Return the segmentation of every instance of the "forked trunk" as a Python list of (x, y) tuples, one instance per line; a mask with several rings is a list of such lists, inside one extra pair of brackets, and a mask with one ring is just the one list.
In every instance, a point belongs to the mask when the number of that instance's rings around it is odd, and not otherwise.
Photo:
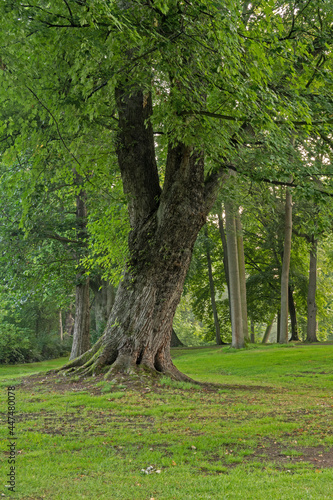
[[(104, 334), (90, 351), (65, 367), (69, 368), (82, 365), (81, 373), (99, 373), (105, 365), (110, 365), (110, 374), (123, 373), (132, 373), (138, 366), (167, 374), (179, 380), (189, 380), (186, 376), (180, 373), (173, 364), (170, 355), (170, 346), (173, 318), (182, 293), (184, 281), (190, 262), (193, 246), (197, 235), (205, 220), (199, 212), (194, 225), (189, 224), (187, 216), (181, 213), (185, 210), (177, 203), (173, 208), (165, 206), (162, 213), (155, 213), (146, 223), (143, 228), (130, 238), (131, 260), (127, 266), (117, 292), (114, 305)], [(182, 227), (183, 231), (173, 231), (176, 222)]]
[(109, 376), (119, 373), (131, 373), (141, 366), (151, 373), (161, 372), (180, 380), (189, 380), (173, 365), (170, 354), (170, 342), (174, 315), (182, 293), (185, 277), (189, 267), (195, 240), (217, 195), (218, 181), (224, 172), (212, 174), (205, 180), (203, 155), (192, 147), (181, 143), (169, 144), (163, 186), (163, 192), (160, 186), (155, 156), (153, 131), (149, 120), (152, 113), (151, 95), (124, 85), (115, 90), (119, 119), (119, 127), (117, 151), (124, 191), (129, 200), (129, 215), (131, 230), (129, 237), (129, 257), (104, 334), (89, 351), (66, 365), (64, 369), (76, 369), (78, 374), (92, 374), (100, 372), (109, 366)]

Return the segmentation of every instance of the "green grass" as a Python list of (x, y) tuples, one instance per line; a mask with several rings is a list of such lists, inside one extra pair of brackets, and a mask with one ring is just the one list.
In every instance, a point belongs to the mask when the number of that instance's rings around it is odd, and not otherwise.
[[(197, 380), (224, 384), (214, 388), (172, 381), (165, 377), (153, 385), (146, 380), (140, 387), (126, 381), (114, 383), (92, 378), (82, 382), (65, 382), (62, 375), (45, 376), (42, 372), (63, 365), (64, 359), (28, 365), (0, 366), (1, 400), (3, 410), (1, 414), (1, 446), (5, 450), (8, 440), (5, 408), (7, 393), (6, 387), (15, 381), (17, 418), (16, 494), (12, 494), (5, 486), (8, 469), (7, 456), (2, 453), (0, 494), (20, 499), (72, 500), (98, 498), (112, 500), (182, 500), (213, 499), (284, 500), (328, 499), (333, 497), (333, 436), (332, 432), (333, 384), (333, 345), (284, 347), (268, 346), (236, 351), (229, 348), (177, 349), (173, 351), (174, 361), (179, 369)], [(19, 377), (39, 372), (41, 376), (21, 385)]]

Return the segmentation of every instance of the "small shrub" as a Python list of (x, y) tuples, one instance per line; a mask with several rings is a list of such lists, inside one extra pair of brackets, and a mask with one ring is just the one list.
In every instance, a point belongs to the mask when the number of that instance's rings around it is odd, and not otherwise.
[(4, 321), (5, 322), (0, 323), (0, 363), (4, 364), (9, 363), (21, 363), (30, 358), (30, 352), (32, 348), (31, 336), (31, 332), (24, 329), (19, 328), (15, 325)]

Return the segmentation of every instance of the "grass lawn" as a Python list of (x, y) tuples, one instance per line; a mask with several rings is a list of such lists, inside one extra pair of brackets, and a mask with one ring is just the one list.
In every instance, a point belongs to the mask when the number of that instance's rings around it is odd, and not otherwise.
[[(128, 500), (194, 500), (203, 499), (282, 500), (333, 499), (333, 345), (297, 346), (257, 346), (250, 349), (237, 351), (227, 347), (217, 347), (173, 350), (174, 361), (178, 368), (194, 379), (221, 386), (202, 386), (173, 382), (166, 378), (151, 383), (147, 378), (108, 382), (99, 377), (82, 380), (68, 379), (59, 374), (45, 375), (46, 371), (63, 365), (64, 359), (26, 365), (0, 366), (1, 402), (1, 444), (2, 448), (0, 498), (63, 500), (89, 499)], [(16, 410), (16, 433), (15, 494), (8, 490), (9, 456), (7, 418), (7, 387), (15, 384)]]

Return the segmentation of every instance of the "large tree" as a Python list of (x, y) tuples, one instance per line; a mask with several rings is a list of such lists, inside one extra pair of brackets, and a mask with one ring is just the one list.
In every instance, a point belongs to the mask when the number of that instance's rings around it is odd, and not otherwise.
[[(246, 149), (249, 142), (266, 143), (271, 155), (262, 156), (257, 174), (271, 158), (278, 159), (272, 168), (287, 166), (280, 154), (288, 147), (289, 128), (295, 124), (309, 126), (315, 111), (322, 120), (323, 101), (317, 101), (313, 112), (309, 86), (321, 76), (318, 58), (327, 47), (322, 12), (312, 8), (307, 19), (303, 11), (287, 1), (262, 7), (259, 3), (150, 1), (146, 2), (87, 0), (70, 2), (58, 0), (51, 4), (47, 1), (1, 4), (2, 20), (9, 29), (2, 60), (3, 74), (2, 99), (19, 99), (29, 115), (34, 116), (36, 105), (39, 109), (39, 123), (27, 121), (22, 125), (22, 136), (18, 144), (29, 141), (39, 154), (44, 129), (54, 131), (46, 136), (90, 183), (98, 164), (98, 151), (89, 135), (99, 127), (109, 131), (110, 159), (115, 150), (127, 201), (131, 231), (128, 239), (129, 256), (104, 335), (88, 352), (70, 362), (67, 367), (83, 374), (96, 373), (111, 365), (110, 373), (129, 372), (139, 366), (181, 379), (185, 378), (172, 363), (169, 349), (173, 317), (180, 298), (195, 240), (213, 204), (228, 163), (242, 164), (242, 150), (246, 168), (251, 164)], [(315, 16), (321, 22), (303, 41), (299, 34), (312, 23)], [(9, 120), (3, 130), (12, 128)]]

